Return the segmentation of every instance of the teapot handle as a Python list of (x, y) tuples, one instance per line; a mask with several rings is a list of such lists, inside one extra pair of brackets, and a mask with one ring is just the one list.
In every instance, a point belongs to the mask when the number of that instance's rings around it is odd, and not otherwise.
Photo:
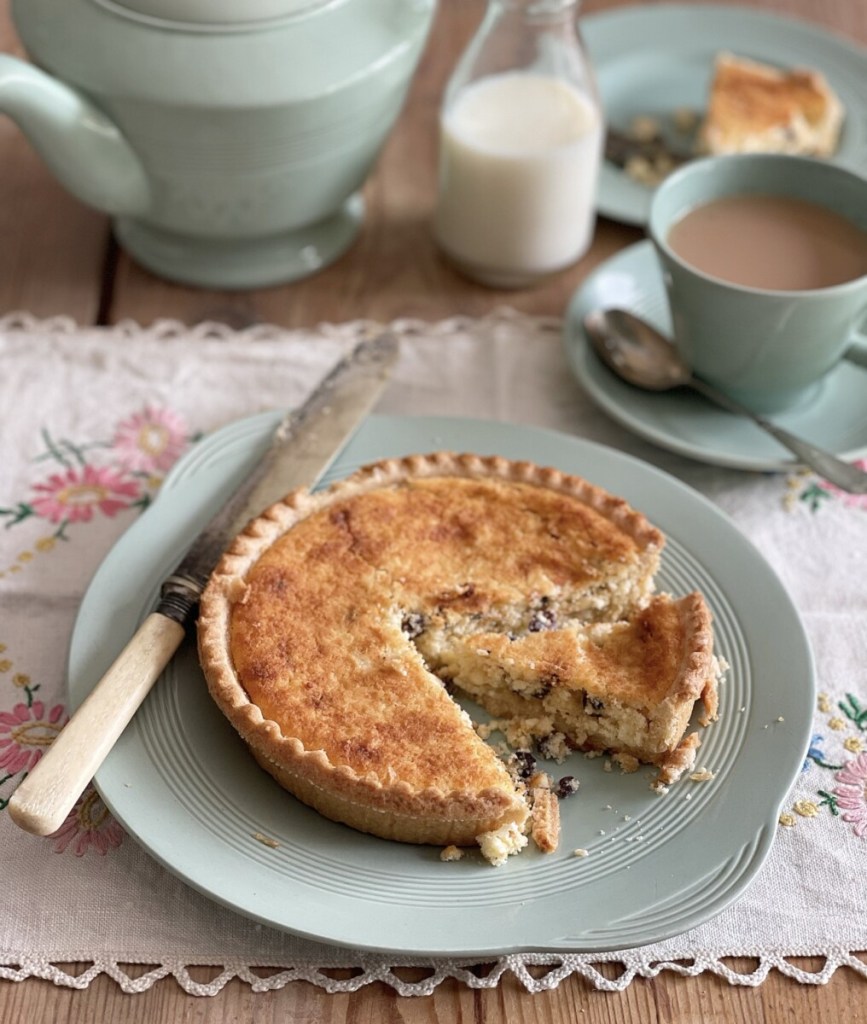
[(5, 54), (0, 54), (0, 109), (14, 120), (62, 184), (85, 203), (108, 213), (134, 216), (144, 213), (150, 204), (149, 185), (141, 162), (116, 125), (85, 96), (27, 62)]
[(844, 358), (853, 363), (867, 369), (867, 334), (858, 329), (854, 334), (849, 347), (844, 354)]

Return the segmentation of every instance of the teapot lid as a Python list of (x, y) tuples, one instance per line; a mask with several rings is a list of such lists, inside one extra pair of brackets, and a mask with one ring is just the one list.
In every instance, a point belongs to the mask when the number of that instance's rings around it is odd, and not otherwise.
[(103, 7), (120, 8), (148, 19), (218, 28), (222, 26), (281, 18), (312, 10), (335, 2), (335, 0), (244, 0), (243, 4), (235, 0), (97, 0)]

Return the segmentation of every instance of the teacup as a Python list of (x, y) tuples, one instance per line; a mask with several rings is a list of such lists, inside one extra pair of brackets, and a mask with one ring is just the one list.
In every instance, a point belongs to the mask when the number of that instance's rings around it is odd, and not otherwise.
[(661, 263), (672, 319), (676, 348), (696, 373), (757, 411), (773, 412), (803, 402), (852, 345), (867, 351), (867, 339), (857, 333), (867, 313), (867, 273), (831, 286), (786, 290), (731, 283), (698, 269), (672, 249), (670, 229), (692, 210), (728, 197), (745, 195), (783, 197), (815, 204), (838, 215), (862, 232), (867, 245), (867, 179), (830, 162), (790, 156), (752, 154), (704, 158), (685, 165), (660, 184), (652, 201), (648, 229)]

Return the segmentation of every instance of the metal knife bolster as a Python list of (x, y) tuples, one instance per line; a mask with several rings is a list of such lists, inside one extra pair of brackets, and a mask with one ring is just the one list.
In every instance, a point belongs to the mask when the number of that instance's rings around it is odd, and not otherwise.
[(201, 532), (177, 567), (163, 582), (155, 611), (185, 626), (191, 621), (204, 588), (216, 564), (229, 543), (254, 517), (298, 487), (313, 487), (374, 404), (385, 387), (388, 371), (398, 356), (399, 342), (395, 335), (385, 332), (363, 340), (334, 367), (305, 402), (286, 416), (273, 433), (270, 447), (239, 487)]
[(185, 627), (191, 622), (208, 577), (197, 578), (182, 572), (180, 566), (178, 571), (167, 578), (161, 586), (160, 597), (154, 611), (175, 621)]

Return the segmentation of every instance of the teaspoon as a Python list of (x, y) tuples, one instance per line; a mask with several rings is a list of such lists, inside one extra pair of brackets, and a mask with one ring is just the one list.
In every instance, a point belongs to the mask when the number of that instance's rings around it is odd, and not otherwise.
[(671, 342), (649, 324), (623, 309), (593, 310), (584, 317), (583, 325), (596, 353), (609, 368), (629, 384), (649, 391), (664, 391), (680, 387), (690, 388), (731, 413), (748, 417), (830, 483), (849, 493), (867, 494), (867, 473), (785, 430), (743, 406), (728, 395), (694, 375), (679, 355)]

